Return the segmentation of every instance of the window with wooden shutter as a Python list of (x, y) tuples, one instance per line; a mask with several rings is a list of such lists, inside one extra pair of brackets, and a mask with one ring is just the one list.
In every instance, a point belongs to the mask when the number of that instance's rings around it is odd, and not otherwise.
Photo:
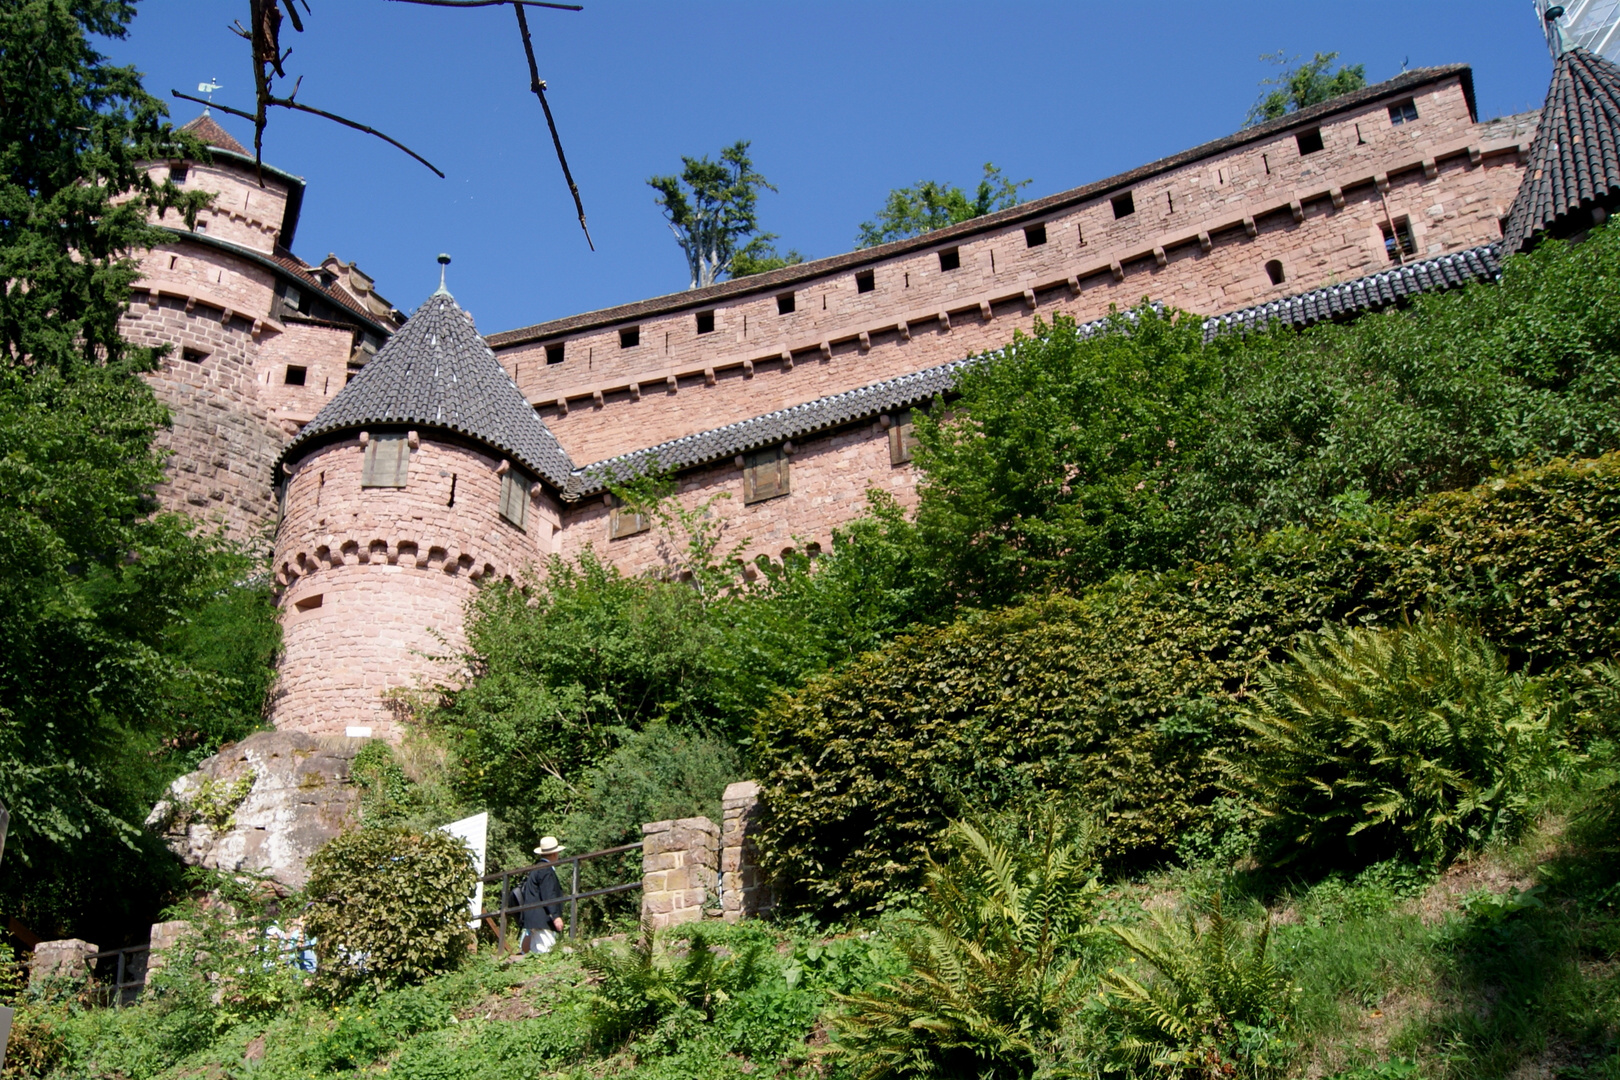
[(526, 513), (530, 497), (529, 492), (532, 481), (523, 471), (512, 466), (501, 478), (502, 482), (500, 501), (500, 512), (503, 518), (519, 528), (526, 530)]
[(643, 533), (650, 529), (651, 519), (649, 515), (621, 505), (616, 505), (610, 510), (609, 525), (609, 540), (615, 540)]
[(406, 486), (409, 461), (409, 448), (405, 434), (373, 436), (366, 445), (363, 468), (362, 488), (377, 488), (381, 487), (402, 488)]
[(745, 457), (744, 480), (744, 504), (750, 504), (790, 494), (789, 457), (780, 446), (749, 454)]
[(911, 413), (908, 411), (897, 416), (888, 433), (891, 464), (897, 465), (909, 462), (916, 444), (915, 431)]

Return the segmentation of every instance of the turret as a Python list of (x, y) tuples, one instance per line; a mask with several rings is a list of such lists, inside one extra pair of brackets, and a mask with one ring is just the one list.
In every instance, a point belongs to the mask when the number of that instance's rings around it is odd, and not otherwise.
[(364, 733), (395, 739), (401, 734), (398, 692), (457, 677), (464, 606), (482, 581), (517, 578), (525, 567), (556, 551), (560, 516), (555, 494), (563, 488), (572, 465), (443, 284), (372, 359), (288, 445), (280, 457), (282, 513), (273, 550), (284, 643), (280, 677), (271, 707), (276, 727), (318, 734)]

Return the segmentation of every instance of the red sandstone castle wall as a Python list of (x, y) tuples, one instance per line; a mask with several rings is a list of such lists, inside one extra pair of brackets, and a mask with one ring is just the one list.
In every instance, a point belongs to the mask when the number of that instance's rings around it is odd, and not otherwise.
[(158, 491), (164, 508), (183, 511), (207, 522), (223, 525), (239, 539), (261, 535), (275, 513), (271, 489), (272, 464), (284, 441), (256, 400), (251, 322), (241, 317), (221, 318), (221, 311), (188, 307), (184, 298), (146, 294), (133, 303), (121, 326), (125, 339), (144, 346), (172, 345), (171, 353), (147, 379), (171, 414), (171, 429), (160, 433), (158, 443), (172, 453), (166, 482)]
[[(832, 530), (861, 515), (868, 507), (867, 490), (874, 489), (892, 495), (903, 508), (911, 509), (917, 501), (913, 468), (910, 464), (891, 465), (888, 433), (879, 422), (871, 422), (795, 442), (790, 467), (790, 494), (749, 505), (743, 503), (743, 471), (732, 461), (682, 474), (675, 497), (680, 504), (695, 511), (706, 502), (721, 526), (718, 558), (736, 556), (750, 562), (761, 553), (778, 560), (786, 550), (831, 549)], [(565, 509), (559, 551), (566, 558), (575, 558), (588, 546), (623, 571), (635, 574), (678, 568), (685, 549), (671, 550), (669, 534), (657, 526), (648, 531), (613, 541), (608, 536), (610, 509), (604, 498), (594, 498)]]
[[(1414, 96), (1421, 119), (1394, 128), (1384, 100), (1322, 123), (1323, 151), (1302, 156), (1293, 132), (1206, 158), (1146, 180), (1132, 189), (1136, 213), (1115, 220), (1110, 193), (1045, 215), (1046, 244), (1030, 247), (1023, 221), (877, 262), (872, 292), (858, 293), (853, 269), (841, 269), (791, 286), (704, 304), (700, 296), (680, 311), (504, 346), (497, 353), (576, 462), (586, 463), (1000, 346), (1033, 321), (1060, 311), (1085, 321), (1149, 298), (1210, 315), (1390, 267), (1380, 226), (1388, 219), (1408, 218), (1419, 258), (1493, 241), (1520, 180), (1519, 149), (1528, 146), (1534, 128), (1474, 124), (1455, 76)], [(697, 312), (714, 311), (714, 333), (697, 334)], [(942, 270), (939, 251), (956, 247), (961, 267)], [(1265, 268), (1272, 258), (1283, 262), (1285, 281), (1273, 285)], [(619, 331), (637, 326), (641, 344), (621, 349)], [(778, 315), (777, 294), (793, 291), (796, 311)], [(563, 343), (564, 362), (545, 364), (545, 345)]]
[(454, 654), (462, 647), (462, 609), (481, 579), (514, 577), (555, 548), (559, 510), (548, 494), (532, 498), (525, 532), (499, 517), (499, 459), (486, 452), (424, 439), (411, 454), (407, 487), (361, 489), (364, 450), (356, 436), (315, 450), (296, 464), (285, 494), (285, 515), (276, 537), (274, 562), (284, 631), (284, 650), (270, 714), (276, 727), (318, 734), (342, 734), (347, 726), (369, 726), (377, 736), (397, 738), (400, 727), (385, 695), (420, 683), (456, 678), (456, 668), (431, 658)]
[[(277, 242), (287, 202), (287, 191), (284, 184), (267, 175), (261, 187), (251, 166), (222, 162), (214, 165), (188, 164), (185, 179), (179, 184), (183, 189), (209, 191), (215, 196), (211, 206), (197, 215), (202, 231), (211, 237), (235, 243), (266, 254), (272, 253)], [(150, 169), (153, 179), (160, 182), (171, 173), (167, 164), (158, 164)], [(184, 229), (184, 224), (170, 215), (164, 222)]]
[[(346, 326), (289, 321), (282, 333), (266, 337), (258, 351), (256, 369), (260, 402), (274, 421), (291, 435), (314, 417), (345, 385), (348, 375), (347, 364), (353, 350), (354, 331)], [(298, 385), (288, 382), (290, 368), (303, 368), (303, 383)]]

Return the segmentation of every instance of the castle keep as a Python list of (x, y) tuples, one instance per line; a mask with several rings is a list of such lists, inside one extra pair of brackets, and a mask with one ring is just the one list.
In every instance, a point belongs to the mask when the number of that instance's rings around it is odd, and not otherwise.
[(133, 339), (176, 346), (153, 382), (175, 414), (169, 505), (221, 518), (238, 536), (269, 535), (287, 643), (272, 715), (278, 727), (313, 733), (397, 732), (389, 695), (422, 679), (452, 678), (463, 604), (482, 579), (513, 578), (550, 555), (574, 556), (588, 546), (629, 573), (659, 569), (663, 552), (646, 522), (613, 502), (609, 485), (651, 471), (671, 473), (687, 506), (706, 501), (746, 557), (828, 545), (833, 529), (862, 512), (871, 487), (914, 503), (908, 411), (949, 393), (962, 364), (1059, 313), (1087, 322), (1148, 299), (1204, 315), (1209, 333), (1279, 321), (1300, 327), (1497, 275), (1502, 252), (1600, 220), (1620, 195), (1614, 164), (1620, 115), (1620, 69), (1577, 48), (1559, 58), (1546, 110), (1479, 122), (1467, 66), (1422, 69), (1119, 175), (922, 236), (708, 287), (482, 337), (443, 286), (404, 321), (356, 268), (332, 256), (315, 268), (290, 255), (304, 184), (267, 166), (261, 187), (249, 157), (205, 115), (189, 127), (217, 148), (214, 164), (157, 163), (217, 195), (212, 213), (146, 257), (126, 330)]

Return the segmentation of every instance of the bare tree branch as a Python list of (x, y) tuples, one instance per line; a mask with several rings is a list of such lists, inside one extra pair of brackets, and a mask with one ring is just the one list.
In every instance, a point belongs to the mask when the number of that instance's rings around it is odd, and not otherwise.
[[(441, 178), (446, 177), (444, 173), (426, 159), (395, 139), (375, 129), (333, 113), (299, 103), (291, 99), (266, 96), (264, 105), (311, 113), (377, 137), (403, 151), (427, 167)], [(251, 120), (257, 120), (254, 114), (198, 98), (172, 89), (171, 94), (175, 97), (211, 106), (227, 113)]]
[(542, 0), (394, 0), (394, 2), (412, 3), (430, 6), (476, 8), (481, 7), (500, 6), (508, 4), (573, 11), (583, 11), (583, 5), (566, 4), (545, 2)]
[(541, 103), (563, 172), (576, 206), (579, 221), (587, 239), (588, 246), (594, 253), (594, 243), (589, 234), (586, 218), (578, 188), (571, 175), (553, 116), (544, 93), (546, 84), (539, 75), (523, 4), (513, 3), (531, 75), (531, 88)]

